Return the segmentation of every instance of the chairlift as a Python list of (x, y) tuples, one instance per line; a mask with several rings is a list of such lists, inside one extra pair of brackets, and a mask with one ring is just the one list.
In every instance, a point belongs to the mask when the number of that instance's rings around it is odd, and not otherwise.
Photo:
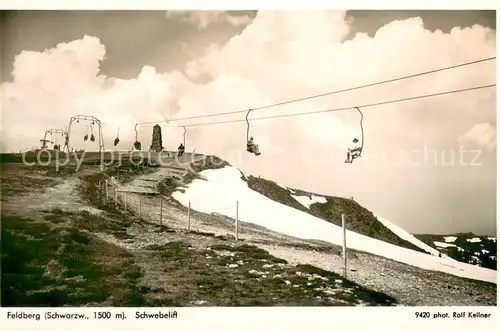
[(119, 139), (119, 133), (120, 127), (118, 126), (117, 132), (117, 136), (114, 141), (114, 146), (117, 146), (120, 140)]
[(249, 115), (252, 110), (253, 109), (249, 109), (246, 115), (247, 128), (246, 135), (246, 148), (247, 152), (254, 154), (257, 156), (261, 154), (259, 150), (259, 146), (254, 142), (254, 138), (249, 136), (250, 126), (248, 118)]
[(137, 123), (136, 123), (134, 128), (135, 132), (135, 136), (134, 149), (139, 150), (141, 150), (141, 144), (138, 140)]
[(185, 126), (183, 126), (184, 130), (183, 139), (183, 143), (180, 144), (178, 148), (178, 154), (177, 154), (179, 157), (183, 155), (184, 155), (186, 142), (186, 134), (187, 130)]
[(347, 155), (347, 159), (346, 157), (345, 163), (350, 163), (351, 165), (355, 158), (361, 157), (364, 146), (364, 137), (363, 118), (363, 114), (359, 108), (360, 107), (355, 107), (359, 113), (361, 117), (360, 121), (361, 135), (361, 145), (357, 148), (356, 145), (360, 141), (356, 138), (353, 139), (354, 148), (352, 149), (348, 148)]
[(93, 126), (94, 122), (92, 122), (92, 125), (90, 127), (91, 130), (90, 141), (93, 142), (95, 141), (95, 137), (93, 131)]

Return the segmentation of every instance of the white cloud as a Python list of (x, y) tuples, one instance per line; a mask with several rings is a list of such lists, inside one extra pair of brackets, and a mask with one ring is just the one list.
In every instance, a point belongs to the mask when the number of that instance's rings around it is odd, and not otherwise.
[(206, 28), (211, 25), (220, 22), (225, 22), (231, 25), (236, 26), (242, 26), (250, 23), (252, 19), (247, 15), (232, 15), (225, 11), (190, 11), (177, 10), (173, 11), (166, 11), (166, 18), (178, 17), (182, 20), (191, 24), (195, 25), (199, 28), (202, 29)]
[(466, 132), (457, 139), (460, 144), (466, 144), (471, 142), (475, 144), (480, 147), (484, 147), (490, 150), (494, 150), (496, 145), (496, 129), (489, 123), (478, 123), (473, 126)]
[[(450, 33), (425, 30), (421, 18), (395, 21), (379, 29), (373, 38), (361, 33), (342, 43), (351, 28), (343, 12), (308, 11), (304, 12), (259, 12), (252, 22), (223, 46), (209, 48), (206, 55), (186, 65), (190, 76), (213, 77), (207, 84), (195, 83), (179, 72), (159, 72), (151, 67), (145, 67), (136, 79), (125, 80), (99, 75), (99, 65), (105, 57), (105, 46), (96, 37), (86, 37), (39, 52), (23, 52), (16, 57), (13, 82), (2, 84), (2, 142), (5, 148), (15, 150), (30, 147), (38, 141), (46, 128), (66, 126), (70, 116), (80, 113), (92, 114), (104, 120), (105, 147), (111, 148), (117, 126), (121, 126), (120, 148), (129, 148), (135, 138), (133, 123), (158, 119), (191, 116), (253, 108), (272, 103), (355, 86), (492, 56), (496, 52), (495, 31), (478, 25), (468, 28), (453, 28)], [(445, 184), (437, 188), (436, 183), (451, 175), (487, 190), (494, 179), (494, 163), (485, 163), (488, 168), (452, 167), (418, 168), (410, 166), (396, 168), (392, 162), (361, 160), (352, 165), (345, 165), (343, 158), (352, 138), (360, 135), (359, 114), (354, 110), (341, 112), (251, 122), (251, 132), (264, 153), (257, 158), (245, 153), (246, 122), (188, 128), (187, 148), (224, 157), (240, 153), (236, 165), (293, 187), (302, 187), (343, 196), (352, 196), (386, 217), (394, 219), (407, 214), (407, 207), (429, 212), (418, 219), (449, 219), (441, 199), (453, 196)], [(495, 88), (363, 109), (366, 153), (389, 155), (396, 148), (407, 150), (427, 146), (434, 148), (456, 148), (456, 139), (474, 123), (496, 121)], [(487, 84), (496, 83), (495, 60), (485, 63), (408, 80), (252, 112), (250, 118), (352, 106)], [(165, 147), (175, 148), (182, 138), (183, 128), (163, 129)], [(86, 127), (75, 125), (72, 142), (76, 148), (89, 148), (82, 138)], [(491, 130), (479, 127), (466, 136), (487, 137), (475, 140), (490, 146)], [(245, 113), (232, 116), (214, 117), (189, 121), (184, 124), (237, 119), (244, 119)], [(200, 27), (207, 26), (222, 14), (211, 13), (196, 19)], [(139, 128), (139, 139), (148, 147), (151, 139), (151, 128)], [(475, 217), (474, 203), (468, 203), (461, 215)], [(187, 14), (194, 23), (198, 12)], [(457, 201), (446, 203), (458, 205)]]

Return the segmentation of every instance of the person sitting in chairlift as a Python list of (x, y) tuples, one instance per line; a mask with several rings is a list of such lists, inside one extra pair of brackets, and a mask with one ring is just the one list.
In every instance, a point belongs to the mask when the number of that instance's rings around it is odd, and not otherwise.
[(259, 150), (259, 146), (258, 145), (254, 143), (254, 139), (255, 138), (251, 137), (250, 138), (247, 142), (247, 151), (256, 155), (258, 155), (257, 156), (261, 154)]
[(185, 151), (185, 146), (181, 143), (178, 148), (178, 155), (179, 157), (183, 155)]
[(361, 153), (361, 148), (358, 144), (359, 140), (356, 138), (353, 139), (354, 148), (351, 149), (349, 148), (348, 147), (347, 158), (345, 162), (346, 163), (352, 163), (354, 159), (360, 157)]

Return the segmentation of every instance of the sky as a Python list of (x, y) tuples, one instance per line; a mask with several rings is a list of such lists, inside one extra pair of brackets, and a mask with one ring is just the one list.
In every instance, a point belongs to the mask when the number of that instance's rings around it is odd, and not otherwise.
[[(257, 157), (245, 152), (246, 122), (193, 126), (216, 121), (243, 120), (246, 113), (178, 121), (172, 119), (253, 108), (496, 56), (495, 11), (370, 11), (235, 11), (229, 12), (175, 11), (29, 11), (0, 13), (2, 49), (0, 147), (3, 152), (23, 150), (37, 146), (46, 129), (67, 127), (70, 116), (81, 114), (96, 116), (102, 121), (106, 149), (130, 149), (135, 138), (134, 123), (152, 123), (138, 127), (138, 138), (145, 147), (151, 144), (152, 124), (163, 125), (164, 147), (174, 150), (183, 138), (183, 129), (166, 125), (187, 125), (186, 150), (216, 155), (227, 160), (248, 174), (259, 175), (287, 186), (329, 195), (351, 197), (367, 208), (413, 233), (441, 233), (470, 232), (489, 235), (496, 234), (496, 87), (422, 99), (363, 108), (364, 156), (351, 164), (344, 164), (346, 150), (354, 137), (361, 138), (360, 115), (353, 107), (363, 105), (496, 83), (496, 60), (416, 78), (254, 111), (249, 118), (344, 108), (350, 108), (343, 111), (251, 121), (249, 130), (263, 153)], [(88, 127), (81, 122), (72, 126), (71, 145), (76, 148), (98, 149), (82, 139)], [(120, 142), (117, 147), (112, 146), (119, 130)], [(62, 143), (62, 136), (53, 138)]]

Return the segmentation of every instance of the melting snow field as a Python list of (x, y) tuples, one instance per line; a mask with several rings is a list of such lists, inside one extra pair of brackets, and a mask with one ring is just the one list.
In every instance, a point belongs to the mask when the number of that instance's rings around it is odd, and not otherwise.
[[(375, 215), (380, 222), (400, 238), (409, 242), (421, 249), (429, 253), (434, 256), (439, 256), (440, 252), (432, 247), (426, 244), (401, 228), (393, 223), (377, 215)], [(452, 260), (451, 258), (445, 255), (441, 258)]]
[(437, 247), (445, 248), (450, 247), (456, 247), (456, 245), (454, 244), (444, 243), (436, 241), (434, 241), (434, 245)]
[(307, 208), (310, 208), (311, 205), (315, 203), (326, 203), (327, 201), (325, 197), (323, 197), (312, 195), (310, 199), (308, 196), (299, 196), (291, 195), (292, 197), (300, 203)]
[[(342, 245), (342, 228), (326, 221), (285, 205), (276, 202), (250, 189), (245, 181), (241, 180), (241, 172), (236, 168), (227, 166), (221, 169), (205, 170), (200, 173), (206, 180), (196, 179), (182, 192), (174, 192), (172, 197), (185, 206), (190, 202), (192, 208), (198, 211), (208, 213), (219, 213), (233, 218), (236, 212), (236, 201), (239, 201), (239, 220), (262, 226), (274, 231), (299, 238), (321, 240), (338, 245)], [(422, 253), (380, 241), (351, 231), (347, 231), (347, 244), (348, 248), (364, 251), (425, 269), (440, 271), (463, 277), (481, 280), (496, 283), (496, 271), (456, 261)], [(382, 218), (378, 218), (381, 222), (397, 235), (430, 252), (437, 255), (438, 251), (428, 246), (392, 223)]]
[(444, 239), (446, 243), (455, 242), (457, 238), (458, 237), (452, 236), (446, 236), (448, 237), (443, 237), (443, 239)]

